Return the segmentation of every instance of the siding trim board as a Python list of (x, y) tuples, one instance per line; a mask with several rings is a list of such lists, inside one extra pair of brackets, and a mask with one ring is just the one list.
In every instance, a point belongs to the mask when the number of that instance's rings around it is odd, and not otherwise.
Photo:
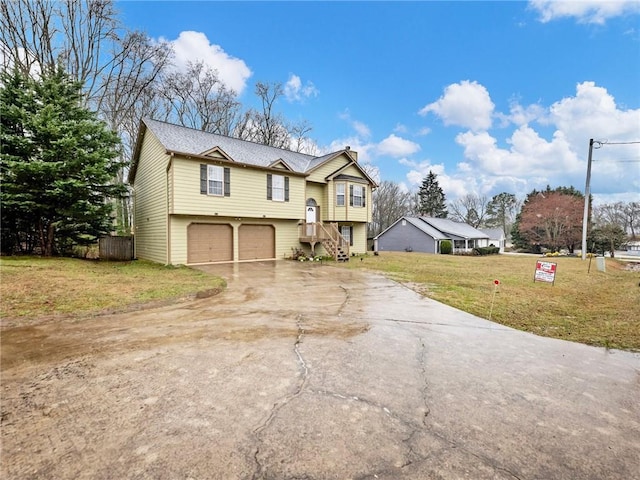
[[(194, 160), (203, 161), (211, 164), (235, 166), (240, 167), (272, 172), (277, 174), (282, 172), (282, 168), (275, 168), (267, 166), (263, 166), (233, 161), (234, 160), (229, 161), (219, 158), (211, 157), (198, 154), (194, 154), (169, 150), (165, 150), (167, 155), (171, 155), (189, 160)], [(310, 174), (302, 172), (291, 171), (286, 174), (295, 176), (306, 177)]]

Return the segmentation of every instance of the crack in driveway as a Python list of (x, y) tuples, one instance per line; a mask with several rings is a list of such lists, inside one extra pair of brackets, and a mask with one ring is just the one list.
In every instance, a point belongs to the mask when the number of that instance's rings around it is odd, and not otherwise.
[(298, 384), (294, 392), (275, 402), (266, 419), (258, 427), (253, 430), (253, 434), (257, 441), (258, 445), (254, 453), (254, 461), (256, 465), (256, 470), (251, 478), (254, 480), (264, 478), (264, 466), (259, 458), (261, 441), (260, 436), (263, 431), (269, 426), (280, 410), (293, 400), (301, 395), (308, 381), (309, 375), (309, 369), (305, 360), (300, 350), (300, 346), (305, 334), (305, 329), (302, 323), (302, 315), (298, 315), (296, 321), (296, 325), (298, 333), (293, 348), (301, 375), (301, 379)]

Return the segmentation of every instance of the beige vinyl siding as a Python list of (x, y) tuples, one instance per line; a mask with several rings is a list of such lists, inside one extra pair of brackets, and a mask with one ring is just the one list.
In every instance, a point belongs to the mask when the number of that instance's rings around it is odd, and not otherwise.
[[(369, 213), (371, 206), (370, 187), (364, 184), (349, 182), (347, 182), (347, 211), (345, 220), (357, 222), (365, 222), (369, 221)], [(350, 188), (351, 186), (355, 187), (364, 187), (365, 192), (365, 207), (359, 207), (351, 206), (349, 200)]]
[(362, 173), (355, 165), (351, 164), (351, 165), (340, 171), (339, 174), (344, 175), (348, 175), (363, 178), (363, 180), (366, 180)]
[(350, 247), (350, 252), (352, 253), (361, 254), (367, 251), (367, 223), (354, 223), (353, 226), (353, 246)]
[(326, 178), (341, 168), (349, 164), (351, 161), (348, 157), (343, 154), (334, 159), (318, 167), (313, 171), (309, 174), (308, 180), (313, 182), (326, 183)]
[(245, 218), (263, 218), (300, 219), (304, 217), (305, 193), (305, 177), (288, 175), (285, 170), (281, 174), (289, 177), (289, 202), (283, 202), (267, 200), (267, 174), (272, 172), (233, 165), (233, 163), (219, 163), (212, 159), (211, 164), (217, 164), (230, 168), (230, 196), (217, 196), (200, 194), (200, 165), (208, 162), (201, 160), (191, 160), (175, 157), (173, 161), (175, 192), (172, 213), (184, 215), (214, 215)]
[[(371, 188), (369, 185), (341, 180), (330, 182), (327, 189), (331, 194), (329, 205), (331, 213), (330, 220), (344, 222), (344, 221), (357, 222), (369, 222), (371, 217)], [(350, 186), (356, 186), (365, 187), (365, 207), (350, 206)], [(337, 206), (335, 192), (337, 183), (345, 183), (345, 206)]]
[(164, 148), (153, 134), (147, 130), (144, 136), (141, 152), (134, 182), (134, 217), (135, 251), (137, 258), (163, 263), (167, 263), (167, 180), (166, 169), (169, 159)]
[(301, 246), (298, 239), (298, 220), (258, 219), (244, 219), (240, 221), (233, 217), (189, 216), (172, 215), (170, 219), (171, 229), (171, 263), (175, 265), (182, 265), (187, 264), (187, 226), (192, 223), (207, 223), (228, 224), (233, 227), (234, 261), (239, 261), (238, 250), (239, 241), (238, 230), (241, 224), (273, 225), (275, 229), (275, 259), (282, 259), (291, 256), (292, 250)]
[[(326, 199), (326, 193), (327, 185), (312, 183), (307, 182), (306, 187), (306, 192), (305, 205), (302, 207), (306, 206), (306, 200), (310, 198), (314, 199), (320, 207), (320, 215), (322, 220), (326, 220), (328, 213)], [(304, 209), (303, 214), (304, 216)]]

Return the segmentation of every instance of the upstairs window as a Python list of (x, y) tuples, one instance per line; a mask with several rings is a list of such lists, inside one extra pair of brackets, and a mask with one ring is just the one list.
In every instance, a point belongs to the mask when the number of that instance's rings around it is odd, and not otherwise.
[(224, 174), (223, 167), (208, 165), (208, 193), (211, 195), (224, 196)]
[(366, 191), (366, 187), (358, 185), (350, 185), (350, 205), (354, 207), (364, 207), (365, 205)]
[(230, 196), (230, 168), (214, 165), (200, 164), (200, 194), (219, 196)]
[(273, 174), (267, 174), (267, 199), (275, 201), (288, 202), (289, 200), (289, 177)]
[(345, 183), (336, 183), (336, 206), (345, 206)]

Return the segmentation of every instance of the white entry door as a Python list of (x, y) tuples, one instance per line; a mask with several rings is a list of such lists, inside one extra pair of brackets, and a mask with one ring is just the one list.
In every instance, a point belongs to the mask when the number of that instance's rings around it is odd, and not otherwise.
[(306, 232), (307, 236), (315, 236), (315, 230), (316, 226), (315, 224), (317, 217), (316, 218), (317, 211), (317, 207), (313, 206), (306, 206)]

